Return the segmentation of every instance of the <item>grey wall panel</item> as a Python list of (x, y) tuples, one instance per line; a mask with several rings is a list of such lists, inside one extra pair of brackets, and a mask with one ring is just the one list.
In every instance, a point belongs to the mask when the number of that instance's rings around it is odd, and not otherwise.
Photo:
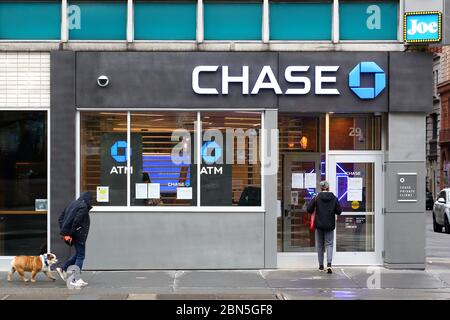
[[(168, 53), (136, 52), (79, 52), (77, 56), (77, 107), (109, 108), (120, 107), (188, 108), (203, 107), (216, 108), (220, 107), (241, 108), (273, 108), (277, 106), (277, 96), (270, 90), (263, 90), (257, 95), (242, 95), (241, 84), (230, 84), (229, 95), (200, 95), (195, 93), (192, 88), (192, 72), (195, 66), (206, 65), (229, 66), (229, 75), (242, 75), (242, 66), (250, 66), (250, 91), (263, 66), (268, 64), (277, 75), (277, 53), (254, 52), (250, 53), (172, 52)], [(215, 73), (204, 73), (200, 79), (200, 84), (205, 87), (216, 87), (220, 93), (221, 84), (221, 68)], [(100, 88), (97, 84), (97, 77), (103, 74), (110, 78), (110, 85), (105, 88)]]
[[(284, 53), (280, 53), (280, 72), (284, 72), (286, 67), (290, 65), (311, 66), (308, 72), (303, 73), (311, 79), (311, 92), (306, 95), (288, 95), (280, 96), (279, 101), (279, 111), (308, 112), (387, 112), (388, 100), (388, 91), (386, 87), (375, 99), (369, 100), (362, 100), (351, 91), (348, 84), (348, 75), (360, 62), (367, 61), (372, 61), (378, 64), (387, 74), (388, 70), (388, 64), (387, 53), (383, 52), (320, 52)], [(331, 87), (339, 89), (340, 95), (314, 95), (314, 83), (315, 79), (314, 66), (340, 66), (336, 73), (324, 73), (323, 76), (335, 76), (337, 80), (336, 84), (324, 85), (325, 88)], [(286, 87), (290, 84), (284, 79), (284, 73), (279, 74), (281, 87)], [(373, 86), (373, 79), (366, 85)], [(293, 86), (301, 88), (301, 86)]]
[(267, 130), (268, 134), (266, 141), (266, 153), (270, 156), (274, 155), (274, 158), (270, 157), (270, 159), (274, 161), (270, 163), (271, 165), (265, 168), (265, 206), (266, 210), (265, 221), (265, 268), (277, 268), (277, 188), (277, 182), (278, 164), (275, 160), (275, 157), (278, 158), (278, 144), (271, 144), (271, 134), (274, 134), (278, 127), (278, 115), (276, 110), (268, 110), (265, 114), (265, 129)]
[(388, 118), (388, 130), (389, 134), (388, 145), (388, 161), (418, 161), (420, 162), (425, 161), (426, 151), (426, 118), (424, 113), (389, 113)]
[[(390, 268), (402, 268), (406, 267), (425, 268), (425, 139), (425, 113), (389, 113), (388, 118), (389, 125), (388, 154), (386, 161), (385, 179), (385, 212), (384, 227), (385, 265)], [(417, 186), (416, 190), (417, 202), (398, 202), (398, 173), (417, 173)]]
[(391, 52), (389, 55), (389, 63), (390, 67), (389, 78), (389, 112), (401, 111), (406, 112), (431, 112), (433, 99), (433, 85), (432, 72), (433, 68), (432, 55), (427, 53), (417, 53)]
[[(287, 52), (106, 52), (77, 52), (77, 107), (88, 108), (140, 108), (278, 108), (282, 111), (317, 112), (386, 112), (390, 102), (390, 110), (404, 112), (427, 110), (432, 105), (427, 99), (431, 97), (431, 55), (415, 53), (391, 53), (390, 71), (387, 52), (303, 52), (299, 53)], [(242, 83), (230, 83), (229, 95), (199, 95), (192, 90), (192, 71), (198, 65), (207, 65), (220, 66), (216, 73), (203, 73), (200, 79), (201, 86), (221, 90), (221, 66), (229, 66), (231, 76), (241, 76), (243, 66), (250, 66), (249, 89), (251, 91), (263, 66), (270, 66), (278, 81), (283, 92), (299, 86), (285, 81), (284, 73), (287, 66), (309, 66), (310, 70), (304, 73), (311, 81), (312, 87), (310, 93), (303, 95), (277, 95), (270, 89), (261, 89), (258, 95), (242, 94)], [(387, 73), (387, 87), (376, 98), (362, 100), (349, 88), (348, 73), (362, 61), (374, 61)], [(324, 73), (323, 76), (336, 76), (336, 84), (324, 84), (326, 88), (338, 88), (340, 95), (315, 95), (315, 66), (339, 66), (338, 72)], [(97, 84), (97, 78), (101, 75), (107, 75), (111, 81), (107, 88), (100, 88)], [(372, 87), (374, 81), (372, 75), (363, 74), (362, 87)]]
[[(385, 187), (385, 207), (387, 212), (425, 212), (425, 187), (426, 169), (425, 162), (386, 162)], [(397, 173), (417, 173), (417, 202), (401, 202), (397, 201), (399, 178)]]
[(423, 269), (425, 266), (425, 212), (409, 212), (407, 213), (386, 213), (385, 220), (385, 244), (387, 247), (385, 251), (385, 263), (389, 264), (392, 268), (396, 264), (407, 266), (409, 264), (421, 265)]
[(118, 212), (108, 213), (101, 213), (91, 214), (92, 225), (87, 245), (85, 269), (195, 269), (264, 268), (264, 213), (241, 213), (183, 212), (179, 213), (165, 212), (133, 212), (122, 213)]
[(75, 134), (76, 130), (75, 123), (75, 62), (75, 53), (71, 52), (56, 51), (51, 53), (51, 127), (50, 131), (51, 141), (50, 145), (51, 149), (50, 190), (51, 204), (50, 220), (51, 218), (51, 250), (61, 258), (68, 255), (68, 248), (60, 238), (59, 233), (58, 218), (60, 213), (69, 202), (74, 200), (75, 192), (75, 176), (76, 172), (75, 167)]

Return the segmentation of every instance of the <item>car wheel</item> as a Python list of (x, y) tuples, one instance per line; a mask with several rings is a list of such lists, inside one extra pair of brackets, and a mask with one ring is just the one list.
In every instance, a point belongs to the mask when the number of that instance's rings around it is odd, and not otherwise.
[(445, 219), (444, 223), (445, 231), (447, 234), (450, 234), (450, 223), (449, 223), (447, 215), (445, 215)]
[(438, 224), (436, 221), (435, 216), (433, 211), (433, 228), (434, 232), (442, 233), (442, 225)]

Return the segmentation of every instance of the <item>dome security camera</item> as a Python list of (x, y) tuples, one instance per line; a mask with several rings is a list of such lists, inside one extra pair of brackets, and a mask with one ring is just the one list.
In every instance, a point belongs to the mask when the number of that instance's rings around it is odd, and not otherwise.
[(109, 78), (106, 76), (104, 75), (102, 75), (98, 77), (97, 82), (98, 86), (103, 87), (104, 87), (108, 86), (109, 82)]

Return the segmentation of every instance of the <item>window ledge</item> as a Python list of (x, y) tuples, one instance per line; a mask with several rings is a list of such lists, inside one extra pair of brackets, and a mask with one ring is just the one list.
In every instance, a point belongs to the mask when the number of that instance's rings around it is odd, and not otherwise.
[(125, 212), (140, 212), (144, 213), (159, 212), (168, 212), (172, 213), (185, 212), (200, 212), (209, 213), (222, 212), (239, 213), (246, 212), (263, 213), (266, 211), (261, 207), (249, 207), (245, 206), (239, 207), (238, 206), (232, 207), (188, 207), (182, 206), (178, 207), (154, 206), (145, 207), (139, 206), (134, 207), (118, 206), (94, 206), (91, 212), (95, 213), (98, 212), (118, 212), (116, 213)]

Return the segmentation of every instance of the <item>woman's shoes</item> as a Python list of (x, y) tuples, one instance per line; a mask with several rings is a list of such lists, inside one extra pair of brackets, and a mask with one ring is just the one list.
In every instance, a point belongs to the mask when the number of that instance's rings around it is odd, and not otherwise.
[[(328, 264), (327, 267), (327, 271), (326, 269), (327, 274), (331, 274), (333, 273), (332, 271), (331, 264)], [(319, 271), (322, 272), (326, 271), (325, 270), (323, 265), (320, 265), (319, 267)]]

